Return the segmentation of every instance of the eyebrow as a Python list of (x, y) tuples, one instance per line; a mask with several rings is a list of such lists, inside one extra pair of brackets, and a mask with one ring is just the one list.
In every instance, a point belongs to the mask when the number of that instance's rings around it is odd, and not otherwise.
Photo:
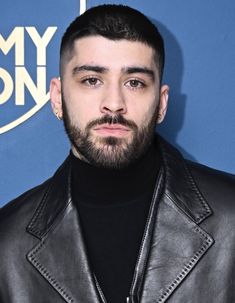
[(151, 77), (151, 78), (154, 82), (155, 76), (155, 74), (153, 70), (146, 67), (142, 67), (134, 66), (132, 67), (126, 67), (122, 69), (125, 73), (129, 74), (138, 73), (146, 74)]
[[(77, 66), (73, 68), (72, 73), (74, 76), (79, 73), (85, 71), (91, 71), (99, 73), (105, 73), (109, 71), (109, 68), (103, 66), (95, 65), (80, 65), (82, 66)], [(139, 73), (146, 74), (151, 77), (151, 78), (154, 82), (155, 76), (155, 74), (153, 70), (146, 67), (133, 66), (129, 67), (123, 67), (122, 70), (124, 73), (129, 74)]]
[(96, 65), (84, 65), (80, 66), (77, 66), (73, 68), (72, 73), (74, 75), (78, 74), (79, 72), (86, 71), (91, 71), (99, 73), (104, 73), (108, 71), (108, 68)]

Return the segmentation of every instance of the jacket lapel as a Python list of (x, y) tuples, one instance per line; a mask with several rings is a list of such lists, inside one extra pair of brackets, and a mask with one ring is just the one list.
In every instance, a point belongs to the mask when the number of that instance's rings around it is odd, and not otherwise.
[(150, 303), (154, 302), (159, 303), (165, 302), (189, 274), (212, 245), (213, 241), (212, 237), (200, 228), (198, 224), (212, 214), (211, 210), (198, 189), (180, 154), (161, 139), (161, 146), (164, 165), (164, 184), (165, 188), (163, 194), (160, 198), (157, 217), (154, 227), (148, 262), (146, 268), (143, 286), (141, 303)]
[(30, 251), (27, 256), (28, 260), (36, 269), (51, 285), (60, 295), (65, 301), (70, 303), (75, 302), (79, 302), (96, 303), (101, 302), (95, 284), (95, 280), (88, 261), (86, 250), (82, 236), (79, 218), (76, 210), (71, 201), (70, 191), (70, 186), (66, 183), (70, 174), (70, 165), (68, 159), (63, 166), (53, 178), (53, 182), (47, 193), (46, 193), (28, 227), (27, 231), (40, 239), (39, 244)]

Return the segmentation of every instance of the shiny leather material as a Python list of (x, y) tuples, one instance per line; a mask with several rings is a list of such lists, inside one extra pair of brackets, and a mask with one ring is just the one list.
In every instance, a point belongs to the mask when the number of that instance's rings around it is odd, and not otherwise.
[[(235, 301), (235, 178), (230, 175), (210, 169), (206, 167), (184, 161), (179, 152), (160, 138), (159, 143), (163, 160), (163, 164), (155, 190), (141, 246), (128, 302), (137, 303), (161, 303), (165, 302), (178, 303), (231, 303)], [(70, 161), (69, 157), (52, 178), (13, 201), (0, 210), (0, 303), (76, 303), (74, 302), (91, 303), (106, 302), (89, 262), (80, 224), (79, 215), (71, 199), (70, 188)]]

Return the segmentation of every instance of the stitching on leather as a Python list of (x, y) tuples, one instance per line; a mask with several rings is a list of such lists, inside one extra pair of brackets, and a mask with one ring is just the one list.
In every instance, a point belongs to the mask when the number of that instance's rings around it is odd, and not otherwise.
[(93, 272), (94, 281), (95, 279), (95, 284), (97, 288), (99, 294), (103, 303), (107, 303), (106, 300), (106, 299), (100, 286), (96, 277), (94, 273)]
[[(155, 188), (154, 187), (153, 198), (151, 208), (151, 213), (149, 216), (147, 224), (146, 222), (146, 227), (149, 226), (151, 219), (151, 218), (156, 207), (155, 206), (155, 201), (157, 197), (157, 191), (161, 191), (163, 186), (164, 171), (162, 167), (160, 172), (158, 180), (157, 180)], [(136, 264), (138, 264), (140, 259), (142, 258), (143, 251), (144, 245), (149, 228), (145, 228), (143, 238), (143, 242), (142, 240), (140, 251)], [(144, 274), (144, 270), (145, 270), (148, 257), (147, 257), (144, 259), (143, 270), (140, 276), (142, 282)], [(131, 288), (131, 290), (134, 284), (135, 284), (138, 278), (138, 273), (135, 271)], [(160, 184), (158, 183), (161, 182)]]
[[(162, 192), (162, 188), (164, 187), (163, 183), (164, 173), (163, 168), (160, 173), (161, 175), (160, 174), (161, 179), (159, 181), (161, 182), (159, 186), (159, 191)], [(154, 196), (153, 194), (154, 199), (157, 199), (157, 192), (158, 186), (157, 186), (154, 192)], [(146, 269), (146, 266), (148, 258), (149, 257), (145, 258), (143, 268)], [(144, 275), (144, 270), (141, 275), (141, 280), (143, 279)], [(152, 238), (154, 226), (153, 227), (151, 231), (152, 232), (151, 237)], [(147, 235), (147, 230), (146, 233)], [(143, 246), (142, 249), (143, 251)], [(141, 253), (142, 255), (142, 250)], [(158, 181), (157, 182), (158, 184)], [(156, 206), (155, 207), (156, 209)], [(153, 210), (154, 212), (154, 209)], [(155, 219), (156, 221), (156, 218)]]
[[(188, 167), (185, 162), (185, 160), (180, 159), (180, 163), (181, 161), (186, 171), (186, 175), (188, 178), (188, 180), (187, 180), (192, 187), (199, 201), (204, 208), (207, 214), (210, 214), (211, 211), (204, 199), (200, 191), (197, 186), (193, 177)], [(169, 167), (168, 163), (169, 161), (164, 155), (163, 159), (164, 165), (166, 169), (167, 173), (166, 174), (166, 179), (169, 180)], [(201, 221), (205, 216), (205, 214), (200, 214), (200, 215), (196, 217), (197, 223), (200, 223)], [(162, 150), (163, 154), (166, 154), (165, 142), (163, 141), (161, 145)], [(178, 153), (177, 156), (179, 159)], [(181, 159), (181, 156), (180, 157)]]
[(205, 240), (206, 241), (201, 247), (193, 256), (189, 261), (183, 268), (182, 270), (177, 276), (167, 289), (164, 292), (156, 302), (157, 303), (163, 303), (175, 289), (179, 284), (186, 276), (199, 260), (207, 249), (212, 245), (214, 241), (210, 238), (207, 235), (207, 234), (197, 227), (194, 230), (202, 236)]
[[(45, 234), (45, 233), (50, 231), (51, 229), (56, 227), (57, 226), (53, 223), (49, 225), (51, 226), (49, 227), (48, 225), (46, 231), (45, 230), (39, 231), (35, 230), (37, 229), (32, 228), (31, 231), (32, 232), (41, 239), (42, 239), (42, 238)], [(72, 202), (71, 197), (61, 210), (56, 216), (58, 218), (60, 216), (64, 216), (66, 212), (66, 210), (68, 206), (71, 202), (71, 200)], [(56, 222), (59, 223), (59, 220)], [(55, 221), (54, 219), (53, 222)]]
[(63, 287), (60, 286), (60, 285), (51, 275), (41, 263), (37, 260), (36, 261), (35, 255), (43, 246), (45, 243), (43, 240), (31, 253), (27, 255), (28, 260), (34, 265), (37, 269), (47, 280), (60, 294), (60, 295), (70, 303), (74, 303), (74, 301), (70, 295), (65, 291)]
[[(50, 192), (52, 187), (54, 186), (54, 182), (53, 181), (55, 177), (55, 174), (51, 179), (50, 185), (47, 188), (41, 202), (35, 212), (31, 220), (31, 221), (27, 227), (27, 230), (33, 233), (34, 233), (34, 235), (40, 238), (44, 235), (44, 232), (37, 231), (33, 226), (38, 219), (39, 216), (45, 207), (49, 192)], [(68, 178), (69, 197), (71, 197), (70, 191), (71, 185), (71, 178)], [(71, 199), (70, 198), (68, 202), (65, 206), (63, 210), (64, 210), (71, 201)], [(62, 165), (58, 170), (56, 174), (57, 175), (62, 169)], [(71, 166), (69, 169), (69, 176), (70, 174)], [(66, 160), (67, 163), (68, 159), (68, 157)]]
[(50, 188), (52, 187), (50, 186), (49, 186), (46, 191), (43, 198), (41, 203), (39, 205), (33, 216), (33, 217), (27, 228), (28, 229), (32, 229), (30, 230), (36, 234), (36, 235), (39, 234), (40, 237), (40, 233), (38, 233), (33, 228), (33, 226), (35, 222), (38, 218), (40, 214), (45, 206), (46, 202), (45, 204)]
[[(37, 212), (39, 213), (35, 213), (35, 219), (34, 217), (32, 221), (32, 225), (33, 225), (35, 221), (36, 221), (38, 217), (40, 212), (42, 212), (46, 204), (46, 202), (45, 204), (48, 195), (48, 191), (51, 189), (49, 188), (44, 198), (39, 206)], [(33, 227), (31, 227), (31, 222), (28, 227), (29, 228), (31, 228), (31, 230), (29, 230), (41, 239), (44, 236), (45, 232), (44, 230), (40, 231), (38, 231)], [(67, 202), (61, 210), (56, 216), (57, 218), (59, 215), (63, 216), (68, 206), (71, 202), (72, 201), (71, 196), (71, 194), (68, 194), (69, 198)], [(47, 228), (47, 232), (50, 231), (53, 225), (52, 223), (49, 229), (48, 225)], [(42, 206), (40, 205), (43, 204)]]
[[(189, 183), (193, 190), (200, 203), (205, 210), (207, 214), (210, 214), (211, 211), (207, 204), (202, 196), (202, 195), (196, 184), (194, 179), (187, 165), (183, 162), (184, 170), (185, 168), (187, 182)], [(198, 224), (205, 216), (205, 214), (203, 213), (196, 217), (196, 218)]]
[[(207, 204), (205, 203), (204, 198), (203, 198), (201, 193), (197, 186), (193, 177), (189, 169), (186, 165), (184, 165), (188, 175), (190, 183), (193, 188), (194, 189), (199, 200), (206, 210), (207, 213), (209, 214), (211, 211)], [(199, 218), (201, 218), (205, 215), (200, 215)]]

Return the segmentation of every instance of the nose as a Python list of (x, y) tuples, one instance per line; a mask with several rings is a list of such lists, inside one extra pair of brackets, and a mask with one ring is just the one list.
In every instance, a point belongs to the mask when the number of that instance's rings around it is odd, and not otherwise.
[(120, 85), (118, 84), (111, 84), (107, 87), (106, 88), (105, 93), (103, 97), (101, 102), (100, 109), (103, 114), (125, 114), (127, 110), (125, 98), (124, 94)]

